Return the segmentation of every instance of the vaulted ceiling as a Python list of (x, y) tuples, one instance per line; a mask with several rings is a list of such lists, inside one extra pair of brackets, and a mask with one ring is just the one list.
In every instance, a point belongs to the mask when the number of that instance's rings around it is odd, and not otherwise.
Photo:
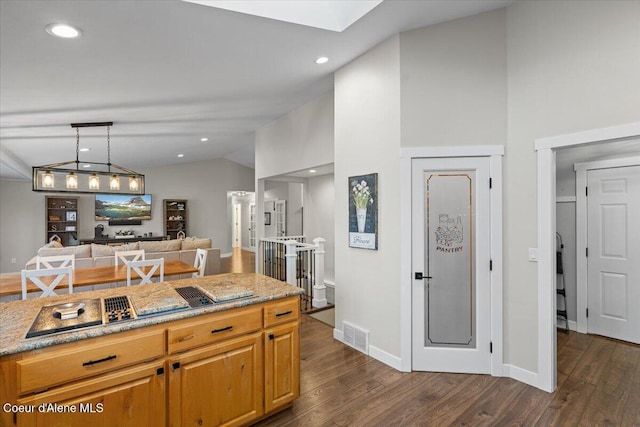
[[(70, 123), (114, 121), (111, 131), (111, 161), (136, 169), (215, 158), (224, 158), (252, 167), (254, 160), (253, 134), (256, 129), (332, 89), (334, 71), (396, 33), (501, 7), (511, 2), (502, 0), (384, 1), (341, 33), (180, 1), (17, 1), (1, 0), (0, 8), (0, 178), (29, 178), (30, 166), (75, 159), (75, 132)], [(106, 128), (92, 128), (80, 130), (80, 145), (91, 150), (80, 155), (81, 160), (104, 161), (106, 154)], [(82, 29), (81, 38), (69, 40), (53, 37), (44, 30), (46, 25), (55, 22), (69, 23)], [(315, 64), (315, 58), (326, 55), (330, 60), (322, 65)]]

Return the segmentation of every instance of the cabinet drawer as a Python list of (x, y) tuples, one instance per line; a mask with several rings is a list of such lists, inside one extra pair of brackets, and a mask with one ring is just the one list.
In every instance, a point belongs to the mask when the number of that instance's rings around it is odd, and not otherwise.
[(253, 332), (261, 329), (261, 307), (248, 307), (226, 312), (215, 313), (207, 316), (203, 319), (188, 322), (168, 328), (168, 346), (169, 354), (173, 354), (206, 344), (215, 342), (236, 336)]
[(268, 327), (287, 322), (297, 320), (299, 317), (299, 297), (292, 297), (287, 299), (279, 300), (264, 305), (264, 327)]
[(79, 379), (111, 371), (140, 362), (154, 359), (164, 356), (164, 330), (157, 330), (152, 332), (129, 334), (125, 337), (102, 337), (75, 343), (82, 346), (72, 345), (46, 352), (42, 354), (26, 358), (17, 362), (17, 372), (18, 394), (46, 389), (62, 383), (67, 383)]

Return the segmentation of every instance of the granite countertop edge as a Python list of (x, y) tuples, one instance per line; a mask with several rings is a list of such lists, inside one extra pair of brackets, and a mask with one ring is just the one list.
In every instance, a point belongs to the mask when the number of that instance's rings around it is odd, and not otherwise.
[[(247, 306), (298, 295), (305, 292), (301, 289), (287, 284), (281, 281), (257, 274), (245, 274), (231, 273), (200, 278), (169, 281), (157, 284), (133, 286), (129, 288), (124, 287), (77, 293), (54, 297), (33, 299), (4, 303), (0, 303), (0, 357), (72, 342), (114, 334), (168, 322), (197, 317), (203, 315)], [(252, 297), (240, 299), (198, 308), (188, 308), (177, 311), (156, 314), (114, 324), (101, 325), (83, 328), (72, 331), (26, 339), (26, 334), (42, 306), (65, 302), (90, 298), (103, 298), (111, 296), (127, 294), (132, 299), (147, 293), (151, 294), (161, 289), (162, 293), (167, 294), (167, 285), (171, 290), (178, 287), (200, 285), (204, 283), (209, 287), (219, 285), (223, 287), (231, 283), (235, 286), (243, 286), (254, 292)]]

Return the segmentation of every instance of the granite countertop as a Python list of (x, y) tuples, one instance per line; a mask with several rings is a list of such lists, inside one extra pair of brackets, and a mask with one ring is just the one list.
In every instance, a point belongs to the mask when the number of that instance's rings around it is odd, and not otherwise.
[[(203, 277), (169, 281), (154, 284), (138, 285), (48, 297), (0, 303), (0, 356), (8, 355), (69, 342), (82, 340), (172, 321), (259, 303), (301, 294), (303, 290), (283, 282), (260, 274), (248, 273), (231, 273)], [(128, 295), (137, 314), (155, 314), (154, 316), (138, 318), (134, 320), (89, 327), (72, 331), (26, 339), (26, 334), (39, 312), (41, 307), (96, 298), (103, 298), (121, 295)], [(187, 309), (188, 305), (174, 289), (186, 286), (196, 286), (210, 296), (215, 296), (222, 302), (201, 308)], [(230, 294), (246, 297), (241, 299), (225, 301)]]

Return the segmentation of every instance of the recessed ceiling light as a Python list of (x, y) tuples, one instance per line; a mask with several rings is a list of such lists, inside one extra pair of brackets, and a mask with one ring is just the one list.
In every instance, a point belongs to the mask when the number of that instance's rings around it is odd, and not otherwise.
[(89, 164), (84, 164), (83, 166), (84, 168), (88, 168), (92, 166)]
[(204, 137), (206, 138), (201, 138), (201, 142), (205, 142), (208, 141), (208, 138)]
[(57, 24), (53, 23), (46, 26), (45, 29), (48, 33), (54, 36), (64, 38), (76, 38), (80, 36), (81, 32), (79, 28), (70, 25), (64, 24)]
[(90, 151), (90, 148), (80, 148), (79, 151), (82, 152), (86, 152)]
[(176, 156), (180, 158), (184, 157), (184, 154), (179, 154)]
[(316, 173), (316, 170), (315, 169), (311, 169), (310, 168), (309, 173)]
[(327, 62), (328, 62), (328, 57), (320, 57), (315, 60), (316, 64), (323, 64)]

